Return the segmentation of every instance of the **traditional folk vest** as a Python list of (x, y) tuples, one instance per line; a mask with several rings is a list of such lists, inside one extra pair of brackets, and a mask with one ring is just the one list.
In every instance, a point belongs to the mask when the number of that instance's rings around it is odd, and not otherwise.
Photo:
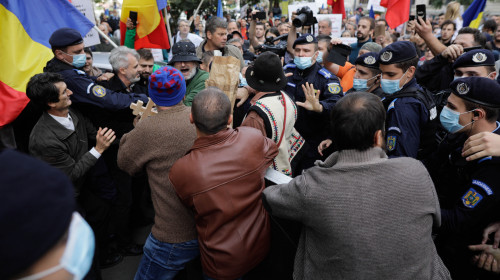
[(286, 93), (282, 92), (267, 94), (260, 98), (248, 111), (254, 111), (264, 120), (267, 137), (273, 140), (278, 146), (279, 152), (273, 161), (272, 168), (288, 176), (292, 176), (291, 162), (305, 142), (304, 138), (295, 130), (294, 125), (297, 118), (297, 110), (296, 106)]

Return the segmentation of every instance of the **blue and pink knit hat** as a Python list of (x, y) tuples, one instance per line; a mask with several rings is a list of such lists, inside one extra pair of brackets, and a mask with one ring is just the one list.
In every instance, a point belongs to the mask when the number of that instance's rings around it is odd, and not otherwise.
[(186, 91), (186, 85), (185, 80), (181, 72), (174, 68), (169, 66), (165, 66), (152, 73), (149, 78), (149, 95), (153, 101), (157, 106), (164, 106), (166, 107), (175, 105), (182, 101), (185, 95)]

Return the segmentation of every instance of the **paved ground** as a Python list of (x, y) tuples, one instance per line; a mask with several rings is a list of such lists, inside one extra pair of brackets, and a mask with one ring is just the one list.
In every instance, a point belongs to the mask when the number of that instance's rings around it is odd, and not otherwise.
[[(142, 255), (140, 256), (130, 256), (124, 257), (124, 260), (116, 266), (102, 270), (102, 274), (103, 280), (128, 280), (133, 279), (139, 265)], [(137, 230), (134, 234), (135, 242), (139, 244), (144, 244), (146, 239), (150, 232), (152, 226), (147, 226)]]

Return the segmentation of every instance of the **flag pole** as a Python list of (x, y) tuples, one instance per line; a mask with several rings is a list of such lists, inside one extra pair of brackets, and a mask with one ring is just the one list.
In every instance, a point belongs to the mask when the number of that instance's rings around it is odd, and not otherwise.
[[(169, 18), (167, 9), (166, 6), (163, 10), (165, 15), (165, 20), (167, 27), (169, 43), (172, 44), (173, 44), (171, 32), (169, 21)], [(171, 49), (173, 45), (170, 45)]]
[[(195, 19), (203, 2), (205, 1), (203, 0), (201, 0), (198, 6), (193, 15), (193, 19)], [(193, 21), (189, 21), (189, 26), (191, 26), (192, 22)]]
[(95, 25), (94, 24), (93, 29), (94, 29), (102, 36), (106, 38), (111, 45), (115, 48), (119, 47), (112, 41), (108, 35), (103, 32)]

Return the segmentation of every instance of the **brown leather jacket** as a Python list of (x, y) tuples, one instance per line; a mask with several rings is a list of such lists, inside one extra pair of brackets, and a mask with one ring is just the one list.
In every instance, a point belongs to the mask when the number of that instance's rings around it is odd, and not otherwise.
[(270, 225), (268, 215), (262, 204), (261, 195), (264, 188), (264, 174), (279, 150), (273, 141), (263, 136), (259, 130), (247, 127), (241, 127), (237, 129), (227, 129), (210, 136), (198, 138), (187, 155), (177, 161), (171, 169), (169, 177), (176, 191), (183, 203), (194, 211), (200, 247), (201, 259), (204, 273), (214, 279), (235, 279), (242, 276), (262, 261), (268, 253), (270, 244)]

